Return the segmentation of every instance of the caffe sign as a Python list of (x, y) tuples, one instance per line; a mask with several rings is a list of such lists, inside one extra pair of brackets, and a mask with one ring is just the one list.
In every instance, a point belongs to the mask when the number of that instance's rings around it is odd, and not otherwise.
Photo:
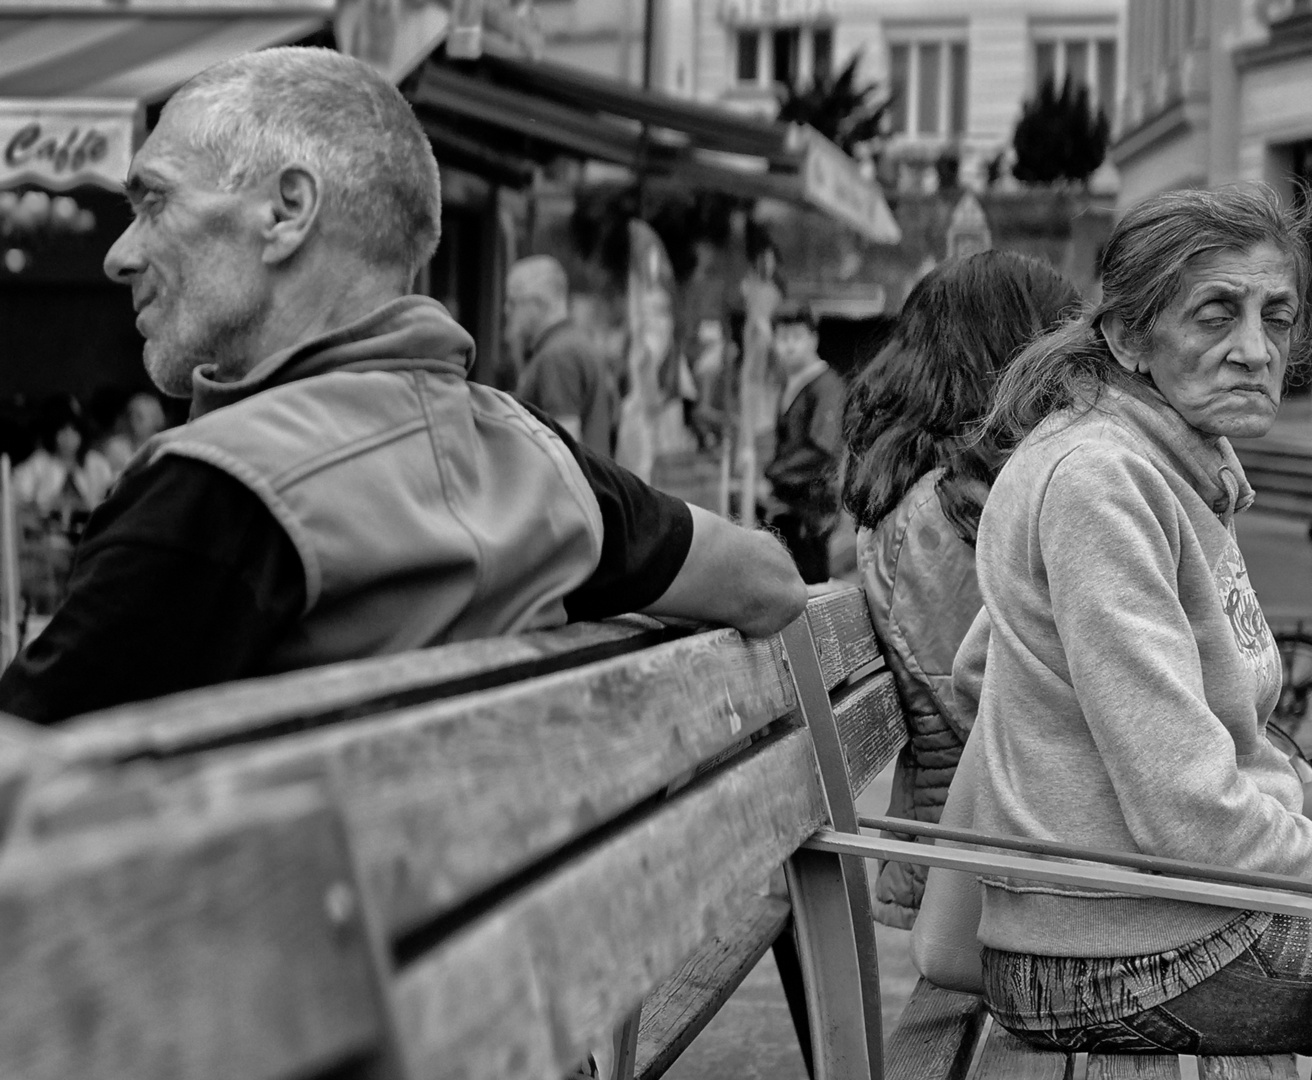
[(22, 99), (0, 100), (0, 189), (31, 183), (50, 189), (61, 190), (88, 183), (118, 190), (126, 175), (140, 125), (140, 109), (136, 101), (82, 102), (67, 100), (38, 101)]

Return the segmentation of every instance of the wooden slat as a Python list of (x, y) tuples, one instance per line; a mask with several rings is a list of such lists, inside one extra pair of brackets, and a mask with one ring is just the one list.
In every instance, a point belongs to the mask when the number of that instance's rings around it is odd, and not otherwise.
[(859, 587), (826, 593), (810, 599), (805, 615), (810, 624), (827, 689), (831, 690), (855, 671), (879, 659), (880, 653), (874, 635), (864, 593)]
[(689, 629), (668, 627), (638, 615), (599, 623), (584, 623), (511, 637), (473, 641), (228, 684), (106, 710), (69, 721), (59, 728), (61, 754), (71, 763), (169, 757), (240, 742), (254, 741), (501, 685), (633, 651), (687, 635)]
[(978, 1080), (1071, 1080), (1073, 1073), (1073, 1056), (1055, 1052), (1044, 1051), (1026, 1044), (996, 1023), (989, 1030), (979, 1064), (977, 1074)]
[(663, 1075), (716, 1014), (773, 943), (787, 923), (790, 907), (786, 897), (764, 895), (749, 907), (747, 915), (703, 947), (644, 1000), (638, 1041), (635, 1080), (654, 1080)]
[(1087, 1080), (1178, 1080), (1181, 1076), (1179, 1056), (1172, 1054), (1095, 1054), (1088, 1055)]
[(1295, 1055), (1255, 1055), (1239, 1057), (1218, 1056), (1214, 1057), (1203, 1056), (1198, 1058), (1199, 1080), (1297, 1080), (1299, 1075)]
[(63, 778), (29, 790), (27, 802), (31, 829), (98, 828), (122, 814), (169, 813), (174, 806), (203, 804), (212, 792), (253, 791), (312, 776), (331, 776), (345, 809), (355, 850), (386, 926), (395, 933), (408, 930), (611, 819), (724, 748), (794, 709), (797, 700), (777, 639), (746, 640), (724, 629), (532, 681), (259, 744), (203, 755), (199, 762), (140, 763), (109, 778), (97, 773)]
[(844, 751), (853, 798), (859, 797), (874, 779), (896, 756), (909, 737), (892, 674), (886, 671), (870, 677), (836, 699), (833, 706), (834, 719)]
[(965, 1077), (987, 1016), (986, 1008), (978, 997), (942, 990), (921, 979), (916, 986), (887, 1044), (884, 1080), (961, 1080)]
[(764, 883), (763, 873), (789, 855), (823, 816), (823, 803), (807, 732), (793, 730), (762, 740), (737, 762), (697, 781), (613, 838), (597, 845), (450, 937), (399, 973), (395, 993), (400, 1038), (414, 1075), (517, 1080), (561, 1075), (589, 1046), (610, 1037), (612, 1026), (707, 939), (733, 925)]
[(183, 819), (47, 844), (10, 846), (0, 864), (0, 1076), (37, 1080), (163, 1080), (303, 1076), (369, 1050), (381, 1039), (368, 948), (340, 829), (319, 798), (301, 790), (255, 801), (203, 820)]

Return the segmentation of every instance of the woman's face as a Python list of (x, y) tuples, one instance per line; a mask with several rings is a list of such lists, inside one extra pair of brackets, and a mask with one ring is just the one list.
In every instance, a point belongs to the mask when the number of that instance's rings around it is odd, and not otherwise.
[(1212, 435), (1246, 438), (1264, 435), (1272, 425), (1280, 401), (1283, 378), (1300, 301), (1292, 259), (1270, 243), (1263, 243), (1246, 250), (1226, 250), (1198, 256), (1185, 272), (1179, 292), (1159, 317), (1146, 346), (1129, 350), (1133, 363), (1118, 355), (1121, 364), (1150, 375), (1161, 394), (1193, 427)]

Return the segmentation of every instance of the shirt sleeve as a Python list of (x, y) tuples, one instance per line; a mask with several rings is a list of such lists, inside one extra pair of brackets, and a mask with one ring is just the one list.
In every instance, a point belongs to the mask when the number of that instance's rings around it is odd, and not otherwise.
[(1059, 462), (1047, 485), (1039, 518), (1039, 538), (1055, 623), (1075, 693), (1132, 836), (1142, 852), (1257, 871), (1305, 875), (1312, 864), (1312, 821), (1291, 811), (1237, 768), (1236, 754), (1254, 758), (1265, 746), (1256, 715), (1246, 727), (1253, 745), (1241, 745), (1208, 704), (1196, 634), (1179, 595), (1178, 558), (1184, 540), (1170, 487), (1151, 464), (1135, 455), (1080, 448)]
[(603, 523), (601, 559), (589, 579), (565, 598), (565, 611), (571, 621), (595, 620), (641, 610), (658, 600), (675, 580), (685, 561), (692, 544), (693, 524), (691, 512), (684, 501), (657, 490), (611, 460), (574, 441), (553, 419), (531, 406), (529, 411), (558, 434), (572, 453), (599, 504)]
[(302, 565), (291, 541), (258, 497), (229, 475), (205, 463), (166, 454), (159, 462), (125, 479), (90, 519), (75, 561), (67, 597), (44, 632), (23, 650), (0, 678), (0, 709), (38, 723), (52, 723), (86, 712), (260, 673), (276, 637), (302, 613), (305, 592)]

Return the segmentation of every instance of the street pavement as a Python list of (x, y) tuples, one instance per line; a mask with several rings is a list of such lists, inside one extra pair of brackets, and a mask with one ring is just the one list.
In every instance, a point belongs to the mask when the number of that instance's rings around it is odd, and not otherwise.
[[(771, 955), (767, 954), (719, 1014), (667, 1075), (672, 1080), (806, 1080), (805, 1070)], [(1255, 591), (1274, 630), (1290, 628), (1302, 621), (1312, 631), (1312, 547), (1306, 521), (1260, 511), (1260, 496), (1254, 509), (1236, 519), (1237, 533)], [(909, 960), (909, 933), (877, 927), (885, 1032), (896, 1021), (918, 977)], [(1288, 402), (1274, 431), (1264, 440), (1274, 445), (1299, 447), (1312, 456), (1312, 399)], [(859, 813), (882, 814), (887, 808), (891, 782), (891, 768), (878, 778), (859, 803)], [(853, 537), (842, 531), (835, 539), (835, 569), (854, 580)], [(1299, 1060), (1299, 1075), (1306, 1080), (1312, 1076), (1312, 1059)]]

